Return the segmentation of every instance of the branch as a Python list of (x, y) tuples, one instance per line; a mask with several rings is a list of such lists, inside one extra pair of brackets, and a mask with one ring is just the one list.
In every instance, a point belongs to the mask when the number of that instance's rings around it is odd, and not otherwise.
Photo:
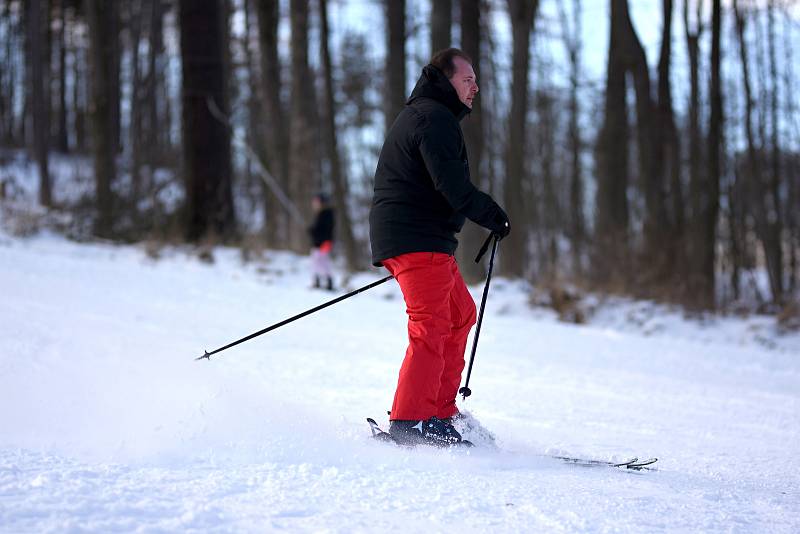
[(209, 110), (214, 117), (229, 128), (231, 132), (233, 142), (245, 151), (248, 158), (255, 163), (257, 172), (260, 177), (278, 199), (281, 204), (298, 224), (306, 226), (306, 222), (303, 216), (296, 206), (286, 194), (249, 144), (237, 134), (230, 121), (220, 109), (212, 97), (207, 94), (206, 101)]

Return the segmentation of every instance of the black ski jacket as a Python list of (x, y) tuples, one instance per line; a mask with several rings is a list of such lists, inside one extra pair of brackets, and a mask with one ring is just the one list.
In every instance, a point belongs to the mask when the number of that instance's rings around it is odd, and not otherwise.
[(308, 230), (314, 247), (319, 247), (326, 241), (331, 241), (333, 237), (334, 226), (335, 222), (332, 208), (324, 208), (319, 211), (312, 225)]
[(508, 217), (490, 196), (480, 191), (472, 184), (465, 145), (459, 121), (471, 111), (460, 100), (455, 90), (442, 71), (432, 65), (426, 65), (406, 105), (390, 128), (380, 154), (374, 181), (374, 196), (369, 218), (373, 265), (380, 266), (383, 260), (410, 252), (440, 252), (453, 255), (459, 243), (454, 235), (461, 230), (466, 217), (484, 227), (502, 234)]

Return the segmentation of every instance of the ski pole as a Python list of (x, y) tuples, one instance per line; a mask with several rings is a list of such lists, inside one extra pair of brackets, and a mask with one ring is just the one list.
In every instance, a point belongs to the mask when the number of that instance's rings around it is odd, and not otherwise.
[(194, 360), (208, 359), (213, 355), (244, 342), (276, 329), (320, 310), (375, 287), (393, 278), (394, 277), (390, 275), (351, 292), (331, 300), (301, 313), (260, 330), (211, 352), (206, 351), (203, 355)]
[(469, 387), (468, 387), (475, 356), (487, 298), (492, 274), (494, 260), (500, 237), (492, 232), (485, 242), (476, 260), (478, 262), (485, 252), (491, 239), (494, 238), (489, 264), (486, 283), (484, 289), (478, 317), (475, 335), (474, 337), (465, 385), (459, 389), (459, 393), (463, 395), (464, 400), (472, 393)]

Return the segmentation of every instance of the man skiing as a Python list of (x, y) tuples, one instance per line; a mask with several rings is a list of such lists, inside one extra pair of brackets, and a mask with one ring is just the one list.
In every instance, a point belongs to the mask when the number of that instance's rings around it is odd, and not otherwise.
[(453, 256), (458, 244), (455, 234), (461, 230), (466, 217), (503, 238), (511, 231), (507, 215), (490, 196), (478, 190), (471, 182), (466, 150), (459, 121), (470, 112), (478, 87), (470, 58), (459, 49), (451, 48), (437, 53), (425, 67), (407, 103), (389, 130), (381, 151), (375, 175), (373, 201), (370, 214), (370, 235), (373, 265), (386, 267), (399, 283), (407, 307), (409, 344), (401, 367), (391, 412), (389, 433), (396, 442), (403, 444), (427, 443), (437, 445), (460, 443), (461, 437), (452, 424), (452, 418), (459, 414), (455, 401), (464, 365), (464, 355), (468, 334), (476, 319), (476, 309)]

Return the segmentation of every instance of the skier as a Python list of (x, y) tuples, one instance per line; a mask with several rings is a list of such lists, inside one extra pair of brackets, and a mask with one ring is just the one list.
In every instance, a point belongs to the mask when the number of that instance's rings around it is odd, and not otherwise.
[(313, 288), (322, 288), (324, 283), (324, 288), (330, 291), (334, 290), (332, 277), (330, 255), (333, 244), (333, 234), (335, 222), (333, 210), (330, 206), (328, 196), (323, 193), (317, 193), (312, 199), (312, 208), (315, 214), (314, 222), (308, 229), (312, 244), (311, 256), (314, 276), (313, 283)]
[(425, 67), (410, 97), (388, 132), (380, 154), (374, 181), (374, 196), (369, 218), (373, 265), (386, 267), (399, 283), (407, 307), (409, 344), (401, 367), (391, 412), (389, 433), (397, 443), (447, 445), (461, 442), (461, 437), (451, 423), (459, 413), (455, 401), (464, 365), (464, 355), (468, 334), (476, 319), (476, 308), (463, 280), (453, 255), (458, 244), (456, 237), (467, 217), (502, 238), (510, 232), (508, 216), (490, 196), (478, 190), (471, 182), (466, 150), (459, 121), (470, 112), (478, 87), (470, 58), (458, 49), (450, 48), (437, 53)]

